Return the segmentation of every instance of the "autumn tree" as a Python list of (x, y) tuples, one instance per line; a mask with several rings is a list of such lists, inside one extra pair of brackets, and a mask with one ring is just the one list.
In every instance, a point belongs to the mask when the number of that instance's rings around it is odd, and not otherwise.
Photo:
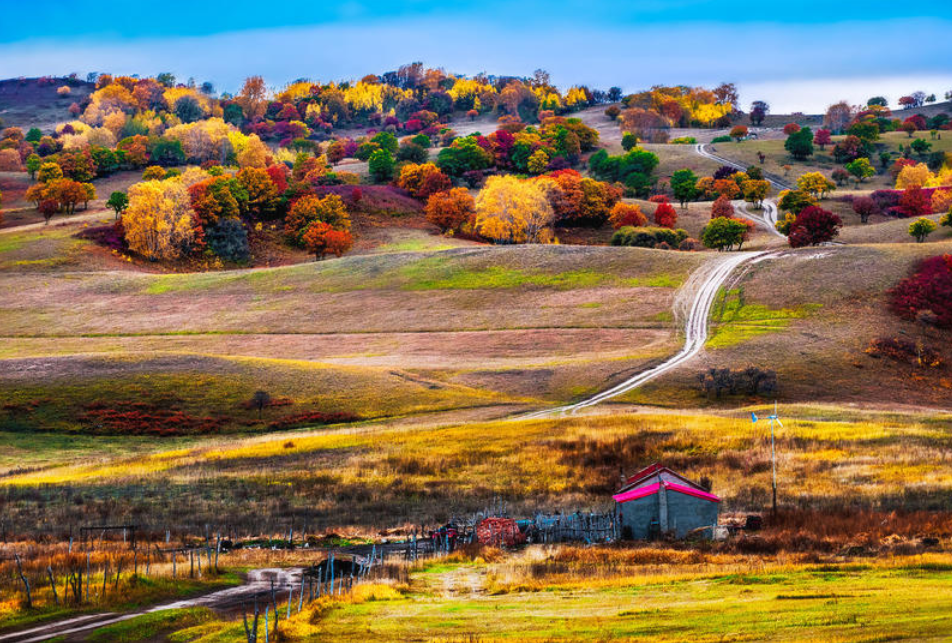
[(256, 167), (245, 167), (238, 171), (234, 177), (247, 196), (245, 203), (249, 214), (258, 218), (271, 216), (277, 207), (278, 191), (269, 171)]
[(53, 180), (63, 178), (63, 172), (60, 166), (56, 163), (50, 162), (46, 162), (41, 165), (38, 172), (38, 181), (41, 183), (47, 183)]
[(427, 220), (438, 227), (443, 234), (451, 231), (457, 231), (465, 224), (473, 220), (475, 216), (475, 201), (465, 188), (453, 188), (448, 190), (434, 193), (429, 196), (424, 211)]
[(554, 218), (554, 213), (545, 192), (545, 186), (538, 180), (527, 181), (511, 176), (492, 176), (488, 181), (476, 200), (475, 229), (479, 234), (498, 243), (549, 243), (553, 238), (551, 228)]
[(294, 245), (303, 246), (303, 236), (311, 224), (315, 222), (322, 222), (335, 229), (349, 231), (351, 224), (350, 217), (342, 200), (337, 194), (331, 194), (322, 198), (309, 194), (301, 197), (293, 202), (285, 219), (285, 233), (289, 241)]
[(739, 142), (744, 138), (748, 136), (749, 131), (747, 127), (743, 125), (735, 125), (730, 131), (729, 136)]
[(410, 163), (403, 166), (396, 181), (397, 186), (407, 191), (413, 197), (425, 200), (435, 193), (449, 190), (452, 186), (452, 180), (433, 163), (426, 163), (420, 164)]
[(797, 188), (802, 191), (806, 192), (819, 199), (823, 199), (828, 192), (835, 190), (836, 185), (828, 179), (820, 172), (811, 172), (801, 175), (797, 180)]
[(796, 248), (823, 243), (831, 241), (839, 234), (839, 230), (842, 226), (842, 220), (836, 215), (817, 206), (809, 206), (800, 212), (790, 227), (788, 235), (788, 242), (790, 246)]
[(658, 203), (653, 215), (653, 218), (657, 226), (674, 229), (677, 223), (677, 212), (673, 206), (666, 200)]
[(729, 199), (735, 199), (741, 195), (741, 190), (736, 181), (732, 178), (716, 179), (713, 184), (713, 191), (719, 196), (723, 196)]
[(862, 156), (866, 151), (866, 144), (858, 137), (854, 135), (848, 135), (834, 145), (832, 152), (834, 159), (839, 163), (846, 163)]
[(194, 236), (193, 227), (193, 214), (187, 189), (177, 179), (165, 181), (145, 181), (129, 187), (129, 204), (123, 216), (123, 227), (126, 241), (130, 249), (154, 261), (177, 259), (188, 252)]
[(813, 143), (819, 147), (821, 151), (825, 150), (825, 146), (832, 143), (831, 135), (831, 131), (822, 127), (815, 132)]
[(638, 204), (632, 204), (619, 201), (612, 208), (609, 218), (612, 228), (616, 230), (626, 226), (637, 227), (644, 227), (649, 221)]
[(778, 206), (782, 211), (789, 212), (795, 215), (798, 214), (807, 207), (817, 205), (817, 199), (810, 194), (801, 190), (785, 190), (780, 193), (779, 197)]
[(769, 195), (771, 187), (769, 181), (760, 179), (749, 179), (741, 183), (741, 191), (744, 199), (749, 203), (756, 208), (762, 207), (762, 203)]
[(734, 215), (734, 207), (729, 198), (724, 195), (720, 196), (713, 202), (711, 210), (711, 219), (730, 217)]
[(852, 207), (858, 216), (859, 215), (862, 223), (867, 223), (871, 215), (877, 213), (879, 210), (878, 206), (872, 198), (867, 196), (853, 198)]
[(316, 260), (321, 260), (328, 254), (333, 254), (338, 257), (349, 251), (353, 244), (353, 237), (348, 230), (336, 229), (323, 221), (314, 221), (308, 227), (302, 236), (302, 243), (307, 250), (315, 255)]
[(267, 108), (267, 90), (262, 76), (252, 76), (246, 79), (243, 86), (235, 100), (236, 103), (242, 108), (245, 118), (251, 121), (255, 121), (261, 119), (264, 115)]
[(769, 112), (770, 107), (765, 101), (759, 100), (752, 103), (749, 117), (752, 124), (758, 126), (762, 124), (766, 116)]
[(853, 111), (848, 103), (841, 101), (829, 107), (824, 117), (824, 127), (835, 133), (841, 133), (851, 121), (853, 117)]
[(900, 196), (899, 203), (899, 209), (906, 217), (916, 217), (931, 214), (931, 201), (927, 192), (917, 185), (912, 185), (904, 190)]

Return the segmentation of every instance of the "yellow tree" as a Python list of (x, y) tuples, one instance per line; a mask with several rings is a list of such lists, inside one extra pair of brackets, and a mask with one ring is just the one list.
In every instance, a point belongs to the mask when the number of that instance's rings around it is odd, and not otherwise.
[(188, 191), (180, 181), (173, 179), (164, 181), (147, 181), (133, 185), (128, 191), (129, 205), (122, 217), (126, 240), (132, 250), (152, 260), (179, 258), (187, 252), (194, 237), (193, 224), (194, 213), (191, 208)]
[(928, 187), (934, 178), (934, 176), (926, 164), (920, 163), (913, 166), (906, 166), (902, 168), (897, 177), (896, 184), (896, 189), (906, 189), (913, 186), (924, 187)]
[(554, 212), (546, 196), (545, 187), (541, 181), (524, 181), (511, 176), (495, 176), (490, 178), (476, 201), (476, 211), (475, 226), (478, 233), (485, 237), (500, 243), (550, 243), (553, 239), (551, 227), (554, 217)]
[(835, 190), (836, 185), (819, 172), (811, 172), (801, 175), (797, 180), (797, 186), (799, 190), (806, 192), (819, 199), (823, 199), (828, 192)]
[(257, 168), (263, 168), (267, 166), (267, 159), (270, 154), (270, 150), (260, 139), (257, 135), (251, 134), (247, 139), (238, 149), (236, 157), (239, 167), (244, 168), (254, 167)]
[(741, 182), (741, 189), (744, 199), (756, 207), (761, 207), (762, 202), (769, 195), (770, 189), (770, 183), (765, 180), (757, 180), (749, 179)]

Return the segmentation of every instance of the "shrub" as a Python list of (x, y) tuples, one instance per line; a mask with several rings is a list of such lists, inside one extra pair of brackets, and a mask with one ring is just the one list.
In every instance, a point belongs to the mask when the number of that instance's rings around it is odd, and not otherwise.
[(639, 205), (635, 204), (631, 204), (620, 201), (613, 206), (609, 218), (612, 227), (616, 230), (623, 227), (641, 227), (647, 225), (647, 218), (642, 211)]
[(670, 247), (677, 247), (688, 238), (687, 232), (681, 229), (676, 230), (660, 227), (622, 227), (613, 234), (610, 245), (650, 248), (655, 248), (663, 243)]
[(432, 194), (429, 198), (424, 210), (427, 220), (440, 228), (441, 232), (454, 231), (460, 229), (464, 223), (471, 222), (475, 215), (475, 201), (465, 188), (454, 188), (449, 190)]
[(903, 280), (889, 292), (891, 310), (902, 318), (910, 320), (919, 319), (940, 327), (952, 327), (952, 254), (927, 258), (919, 264), (912, 275)]
[(707, 371), (699, 373), (697, 377), (702, 389), (708, 397), (720, 398), (722, 394), (735, 395), (739, 393), (750, 395), (770, 395), (775, 393), (778, 387), (777, 376), (774, 371), (755, 367), (749, 367), (742, 370), (733, 370), (726, 368), (712, 368)]
[(727, 143), (732, 141), (731, 137), (727, 135), (718, 136), (713, 138), (711, 142), (713, 144), (723, 143)]

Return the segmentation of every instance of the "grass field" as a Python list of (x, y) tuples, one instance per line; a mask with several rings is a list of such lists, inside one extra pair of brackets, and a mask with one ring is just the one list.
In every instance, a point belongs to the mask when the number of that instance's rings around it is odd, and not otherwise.
[[(666, 405), (675, 408), (718, 403), (705, 397), (697, 385), (696, 374), (710, 367), (742, 369), (751, 366), (774, 369), (779, 375), (779, 400), (823, 401), (828, 403), (893, 404), (908, 408), (924, 405), (947, 409), (952, 383), (947, 366), (952, 355), (949, 351), (948, 331), (901, 321), (888, 311), (887, 291), (910, 272), (919, 259), (952, 251), (948, 235), (936, 233), (936, 242), (863, 245), (789, 251), (755, 265), (731, 285), (731, 307), (716, 305), (712, 315), (713, 329), (707, 351), (691, 364), (624, 396), (624, 401)], [(920, 367), (914, 363), (875, 358), (866, 351), (877, 338), (900, 338), (937, 349), (945, 363), (939, 368)]]
[(577, 582), (546, 579), (539, 569), (565, 567), (559, 552), (529, 551), (524, 555), (538, 576), (530, 591), (486, 592), (485, 585), (512, 563), (463, 565), (425, 570), (413, 576), (412, 588), (399, 598), (342, 605), (331, 609), (315, 624), (315, 636), (340, 641), (477, 640), (542, 641), (622, 640), (626, 641), (823, 640), (940, 640), (948, 634), (952, 621), (942, 597), (952, 585), (949, 557), (902, 559), (885, 563), (761, 566), (732, 573), (690, 573), (673, 564), (667, 573), (642, 568), (613, 578)]
[[(280, 641), (515, 641), (521, 643), (549, 641), (722, 641), (727, 640), (944, 641), (952, 625), (945, 598), (952, 583), (952, 558), (946, 553), (888, 554), (876, 559), (830, 556), (820, 562), (795, 553), (784, 557), (758, 555), (716, 554), (659, 547), (586, 548), (534, 546), (512, 554), (490, 549), (414, 565), (406, 582), (380, 581), (358, 586), (342, 596), (318, 600), (286, 620), (281, 606)], [(243, 641), (242, 623), (193, 608), (149, 615), (96, 631), (89, 640), (140, 641), (160, 634), (172, 641)]]
[[(265, 437), (239, 439), (212, 437), (171, 442), (100, 438), (101, 450), (86, 450), (83, 442), (64, 452), (62, 437), (0, 433), (0, 444), (9, 455), (0, 462), (0, 500), (8, 506), (7, 519), (20, 528), (106, 518), (120, 520), (145, 513), (153, 525), (173, 524), (200, 531), (207, 522), (232, 529), (278, 534), (292, 523), (309, 531), (341, 530), (345, 533), (371, 533), (400, 524), (430, 524), (479, 510), (495, 498), (504, 499), (518, 516), (542, 510), (606, 509), (620, 473), (660, 460), (694, 478), (709, 477), (728, 511), (761, 510), (769, 500), (769, 433), (764, 425), (752, 425), (746, 408), (718, 415), (639, 413), (538, 421), (381, 423), (348, 429), (288, 431)], [(814, 509), (854, 504), (885, 509), (949, 509), (952, 475), (946, 461), (952, 438), (949, 414), (873, 414), (832, 407), (784, 405), (784, 429), (778, 435), (781, 502), (786, 506)]]
[[(785, 138), (781, 137), (774, 139), (750, 140), (739, 142), (720, 143), (708, 148), (722, 156), (747, 166), (758, 165), (766, 172), (782, 177), (794, 184), (798, 176), (808, 172), (819, 171), (829, 177), (834, 169), (841, 166), (831, 157), (832, 145), (827, 146), (823, 152), (816, 147), (814, 155), (803, 161), (794, 160), (784, 148)], [(928, 132), (917, 132), (913, 138), (902, 132), (887, 132), (875, 144), (874, 157), (870, 159), (878, 173), (860, 185), (868, 189), (885, 189), (894, 187), (894, 182), (891, 176), (883, 171), (879, 163), (878, 156), (881, 151), (887, 151), (893, 153), (894, 158), (899, 158), (898, 145), (906, 147), (916, 138), (923, 138), (932, 144), (932, 151), (952, 152), (952, 137), (948, 136), (940, 140), (931, 140)], [(762, 151), (767, 158), (764, 164), (760, 164), (757, 153)], [(832, 136), (834, 144), (844, 136)]]
[[(264, 412), (264, 422), (304, 411), (344, 412), (366, 418), (477, 406), (563, 400), (599, 388), (605, 380), (671, 352), (678, 342), (670, 311), (675, 290), (707, 256), (624, 248), (531, 247), (523, 248), (469, 248), (420, 252), (395, 252), (274, 269), (176, 275), (74, 270), (86, 259), (83, 248), (67, 232), (54, 229), (1, 237), (0, 284), (10, 296), (0, 307), (4, 337), (0, 353), (5, 365), (0, 381), (11, 407), (0, 413), (0, 422), (8, 429), (89, 430), (87, 406), (101, 400), (170, 404), (192, 417), (219, 419), (224, 429), (259, 426), (254, 411), (239, 408), (258, 389), (294, 404)], [(38, 264), (51, 245), (72, 263), (65, 265)]]

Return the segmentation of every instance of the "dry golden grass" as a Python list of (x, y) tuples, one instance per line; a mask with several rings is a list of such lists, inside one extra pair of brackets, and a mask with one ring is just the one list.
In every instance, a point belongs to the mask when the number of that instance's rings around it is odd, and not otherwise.
[[(405, 524), (435, 523), (484, 508), (494, 497), (506, 500), (517, 515), (543, 510), (608, 509), (620, 473), (660, 460), (694, 478), (709, 476), (727, 511), (760, 511), (768, 504), (770, 484), (769, 434), (764, 424), (751, 424), (745, 411), (731, 417), (645, 413), (552, 420), (361, 428), (320, 432), (303, 431), (236, 441), (214, 439), (207, 445), (145, 455), (83, 460), (21, 473), (12, 472), (0, 480), (12, 522), (27, 530), (41, 522), (67, 524), (79, 520), (121, 520), (142, 512), (155, 524), (197, 530), (208, 521), (244, 533), (280, 533), (291, 525), (309, 532), (338, 529), (369, 533)], [(949, 416), (930, 417), (814, 419), (823, 411), (785, 407), (785, 429), (778, 434), (780, 497), (784, 507), (808, 509), (856, 506), (883, 509), (947, 509), (951, 483)], [(69, 498), (83, 498), (81, 511)]]

